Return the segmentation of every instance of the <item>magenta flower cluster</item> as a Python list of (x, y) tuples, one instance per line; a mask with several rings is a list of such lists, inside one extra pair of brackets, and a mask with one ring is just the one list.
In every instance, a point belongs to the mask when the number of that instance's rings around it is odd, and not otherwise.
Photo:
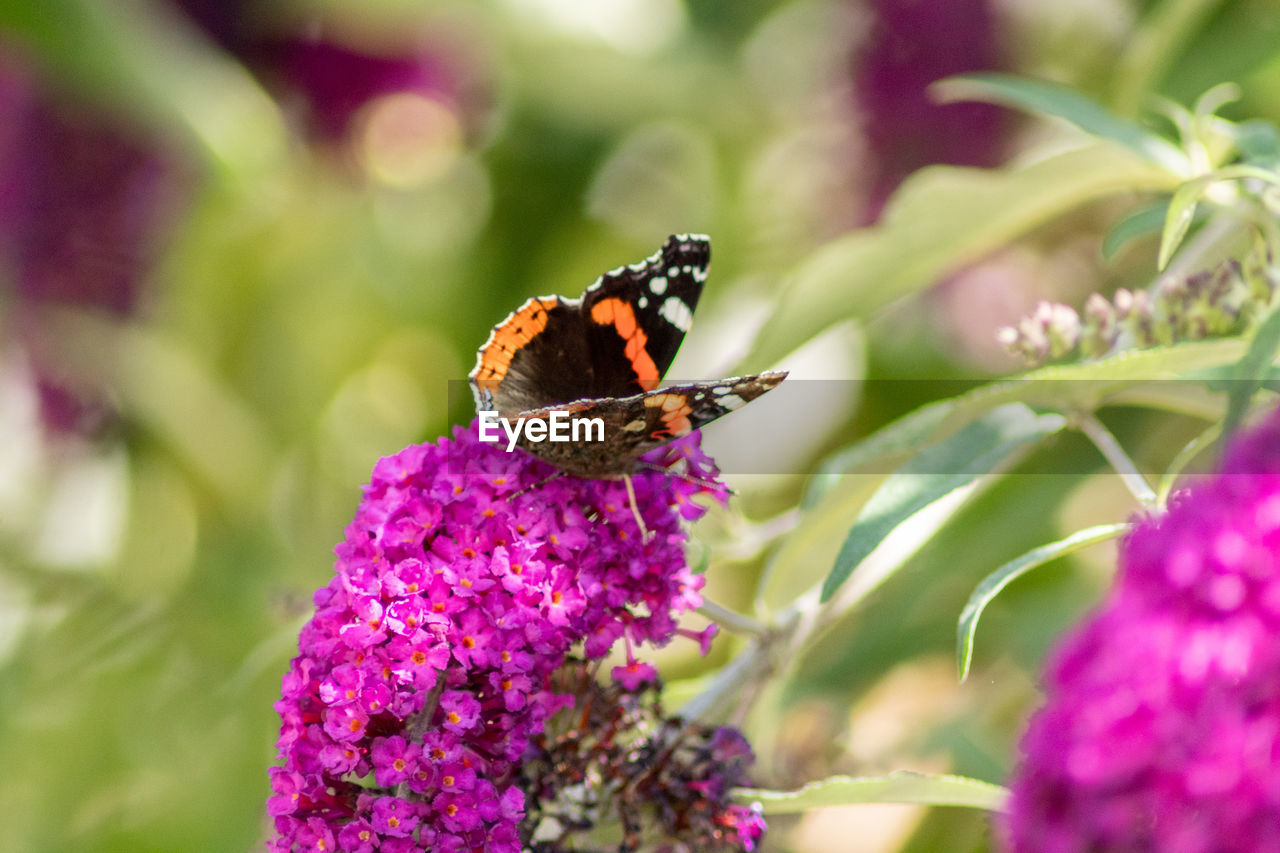
[(1022, 743), (1026, 758), (1014, 777), (1011, 809), (1003, 826), (1007, 850), (1041, 853), (1114, 850), (1201, 853), (1275, 850), (1280, 838), (1280, 415), (1279, 411), (1234, 444), (1218, 474), (1192, 487), (1162, 516), (1143, 521), (1124, 541), (1118, 583), (1107, 603), (1057, 650), (1047, 674), (1047, 704), (1033, 719)]
[(642, 536), (623, 482), (555, 477), (555, 469), (529, 455), (478, 442), (474, 423), (450, 439), (413, 447), (379, 461), (337, 554), (336, 576), (314, 595), (315, 614), (303, 630), (276, 709), (283, 719), (278, 746), (283, 765), (272, 769), (268, 811), (276, 825), (271, 850), (519, 852), (526, 794), (516, 783), (520, 760), (551, 714), (574, 701), (553, 691), (551, 677), (572, 650), (598, 660), (623, 638), (629, 654), (614, 676), (633, 685), (654, 673), (631, 654), (637, 644), (663, 645), (677, 633), (677, 614), (699, 605), (702, 580), (685, 565), (683, 522), (706, 512), (695, 495), (726, 496), (694, 435), (658, 450), (658, 465), (680, 465), (686, 477), (652, 469), (634, 475), (635, 504), (650, 535)]

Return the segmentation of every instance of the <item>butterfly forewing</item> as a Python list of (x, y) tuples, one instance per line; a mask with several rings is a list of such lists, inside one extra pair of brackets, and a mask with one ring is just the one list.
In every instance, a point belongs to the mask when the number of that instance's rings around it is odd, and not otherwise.
[(489, 340), (479, 353), (477, 364), (470, 377), (478, 408), (496, 410), (507, 416), (554, 403), (568, 402), (583, 397), (584, 382), (590, 382), (592, 364), (579, 302), (558, 297), (535, 297), (527, 301), (492, 330)]
[(589, 287), (582, 297), (582, 308), (594, 370), (594, 383), (589, 392), (591, 397), (620, 397), (655, 389), (670, 366), (688, 329), (706, 278), (710, 259), (710, 241), (703, 235), (672, 235), (659, 252), (644, 261), (610, 271)]

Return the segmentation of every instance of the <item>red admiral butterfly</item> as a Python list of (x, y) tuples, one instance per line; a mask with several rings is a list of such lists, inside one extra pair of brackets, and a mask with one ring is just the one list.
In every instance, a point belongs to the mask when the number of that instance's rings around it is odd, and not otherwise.
[[(788, 375), (783, 371), (658, 388), (688, 329), (707, 274), (710, 257), (710, 240), (704, 235), (672, 235), (655, 255), (641, 262), (609, 271), (586, 289), (581, 298), (541, 297), (531, 298), (492, 330), (469, 377), (479, 412), (496, 410), (503, 419), (526, 422), (515, 443), (567, 472), (590, 478), (611, 478), (630, 474), (641, 454), (719, 418), (777, 386)], [(600, 419), (604, 427), (602, 441), (533, 441), (528, 439), (527, 422), (537, 419), (553, 422), (552, 411), (566, 411), (570, 420)]]

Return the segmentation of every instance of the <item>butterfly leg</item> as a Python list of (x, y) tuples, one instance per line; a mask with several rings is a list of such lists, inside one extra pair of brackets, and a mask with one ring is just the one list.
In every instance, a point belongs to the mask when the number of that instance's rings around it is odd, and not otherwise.
[(525, 487), (507, 496), (507, 500), (510, 501), (518, 497), (527, 493), (538, 489), (544, 485), (565, 475), (565, 471), (560, 470), (548, 476), (536, 483)]
[(673, 477), (708, 490), (725, 492), (731, 497), (737, 496), (739, 492), (722, 483), (694, 476), (663, 465), (642, 461), (637, 462), (637, 468), (641, 470), (654, 471)]
[(652, 535), (645, 524), (638, 507), (631, 475), (624, 473), (623, 478), (627, 491), (632, 512), (637, 523), (642, 537), (642, 541), (648, 541)]

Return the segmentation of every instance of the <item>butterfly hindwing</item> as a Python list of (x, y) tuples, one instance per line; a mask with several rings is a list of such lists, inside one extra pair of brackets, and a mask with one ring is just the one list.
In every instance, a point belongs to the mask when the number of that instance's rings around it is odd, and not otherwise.
[[(580, 400), (569, 404), (544, 407), (522, 414), (525, 419), (549, 419), (556, 410), (568, 412), (567, 434), (592, 437), (590, 441), (530, 442), (521, 437), (519, 445), (571, 473), (592, 477), (615, 476), (632, 470), (637, 456), (701, 427), (742, 406), (777, 386), (786, 376), (786, 372), (774, 371), (751, 376), (730, 378), (713, 382), (673, 385), (626, 397), (610, 397)], [(597, 432), (585, 422), (599, 421), (602, 428)]]

